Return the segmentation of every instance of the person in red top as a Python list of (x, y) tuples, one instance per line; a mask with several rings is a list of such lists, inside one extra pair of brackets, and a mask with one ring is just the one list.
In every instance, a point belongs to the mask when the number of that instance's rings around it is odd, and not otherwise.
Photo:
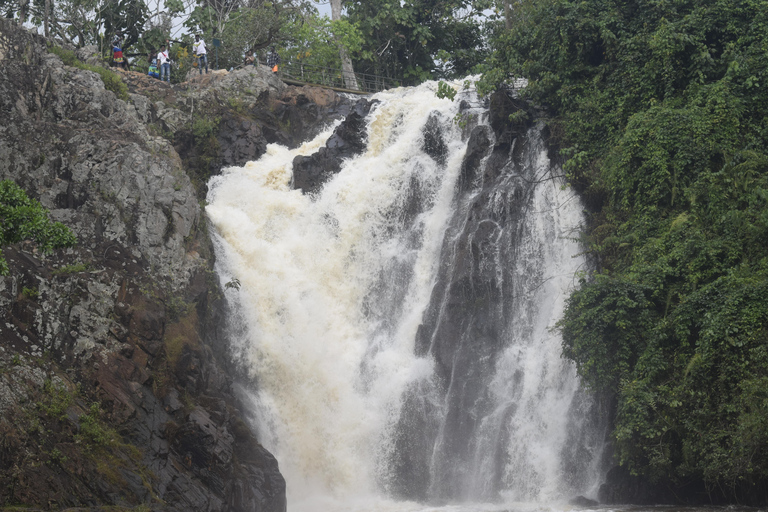
[(114, 48), (113, 46), (113, 61), (117, 67), (124, 67), (124, 63), (125, 64), (122, 50), (119, 46), (115, 46)]
[(121, 34), (117, 33), (113, 39), (112, 43), (113, 49), (113, 65), (119, 67), (126, 69), (126, 62), (123, 55), (122, 48)]

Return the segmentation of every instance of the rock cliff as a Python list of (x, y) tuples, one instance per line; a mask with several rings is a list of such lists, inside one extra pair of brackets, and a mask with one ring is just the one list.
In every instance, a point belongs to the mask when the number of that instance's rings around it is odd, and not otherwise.
[(43, 510), (114, 506), (129, 510), (285, 511), (285, 482), (275, 460), (250, 431), (235, 399), (222, 322), (226, 309), (212, 265), (212, 254), (201, 203), (208, 177), (226, 165), (242, 164), (263, 154), (268, 143), (295, 144), (348, 111), (354, 103), (324, 90), (288, 88), (261, 68), (209, 75), (172, 88), (136, 72), (117, 75), (129, 92), (107, 90), (99, 73), (67, 65), (47, 48), (50, 43), (0, 18), (0, 179), (12, 179), (50, 211), (50, 217), (67, 225), (78, 237), (77, 246), (45, 255), (30, 241), (2, 248), (11, 272), (0, 280), (0, 507), (19, 505)]

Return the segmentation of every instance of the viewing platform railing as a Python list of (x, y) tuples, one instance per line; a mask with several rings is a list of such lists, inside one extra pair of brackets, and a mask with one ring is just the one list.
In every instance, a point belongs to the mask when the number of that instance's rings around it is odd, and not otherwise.
[(371, 94), (400, 86), (396, 81), (386, 77), (376, 75), (354, 72), (357, 88), (350, 88), (344, 78), (344, 72), (340, 69), (326, 68), (295, 62), (281, 63), (278, 67), (278, 72), (281, 79), (286, 83), (295, 82), (302, 84), (323, 86), (352, 93), (360, 93)]

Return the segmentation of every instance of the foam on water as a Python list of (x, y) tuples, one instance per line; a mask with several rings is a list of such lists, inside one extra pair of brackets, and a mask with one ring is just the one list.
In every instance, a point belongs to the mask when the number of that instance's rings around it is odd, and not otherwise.
[[(436, 280), (446, 228), (457, 207), (454, 195), (466, 144), (454, 119), (459, 103), (435, 97), (436, 84), (380, 93), (368, 119), (367, 151), (347, 162), (319, 193), (309, 196), (291, 188), (293, 158), (314, 153), (330, 136), (332, 128), (294, 150), (270, 144), (264, 157), (243, 167), (226, 169), (209, 183), (207, 214), (213, 223), (218, 272), (223, 284), (236, 277), (241, 288), (225, 290), (233, 306), (232, 346), (236, 357), (257, 383), (248, 391), (260, 440), (276, 456), (288, 486), (290, 510), (384, 511), (395, 512), (439, 510), (456, 512), (509, 510), (498, 505), (470, 505), (438, 508), (384, 497), (381, 485), (401, 409), (404, 391), (433, 378), (434, 360), (414, 355), (414, 341)], [(488, 388), (502, 412), (517, 383), (513, 377), (521, 360), (540, 369), (526, 369), (524, 386), (530, 396), (516, 407), (541, 407), (545, 412), (529, 412), (513, 417), (514, 426), (500, 424), (510, 417), (500, 412), (481, 421), (478, 439), (502, 435), (529, 435), (527, 445), (509, 447), (507, 474), (521, 464), (532, 464), (540, 475), (529, 485), (551, 487), (557, 471), (557, 458), (564, 433), (568, 403), (578, 385), (573, 370), (559, 363), (559, 342), (549, 330), (562, 310), (563, 297), (580, 262), (562, 266), (579, 248), (572, 241), (553, 258), (552, 276), (532, 296), (548, 305), (518, 330), (533, 333), (537, 343), (510, 339), (494, 375), (488, 375)], [(446, 144), (445, 161), (437, 162), (424, 151), (424, 128), (431, 116)], [(483, 486), (484, 451), (492, 449), (477, 440), (476, 481), (464, 485)], [(550, 209), (553, 193), (566, 205), (572, 198), (555, 187), (537, 206)], [(547, 372), (560, 372), (550, 389), (541, 389)], [(552, 421), (525, 424), (525, 417), (538, 418), (545, 414)], [(543, 499), (558, 499), (557, 491), (544, 490)], [(577, 204), (573, 225), (581, 222)], [(520, 510), (539, 510), (534, 504)]]

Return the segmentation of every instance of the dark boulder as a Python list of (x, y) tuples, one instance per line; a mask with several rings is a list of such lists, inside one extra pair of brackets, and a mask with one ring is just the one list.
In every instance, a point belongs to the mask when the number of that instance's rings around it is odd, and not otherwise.
[(266, 142), (259, 124), (250, 120), (231, 117), (223, 121), (219, 126), (218, 141), (221, 148), (221, 158), (220, 162), (222, 167), (233, 166), (241, 166), (250, 161), (257, 160), (266, 152)]
[(599, 503), (598, 501), (591, 499), (585, 497), (580, 495), (573, 498), (569, 500), (569, 504), (576, 506), (583, 507), (593, 507), (598, 505)]
[(336, 128), (324, 147), (314, 154), (309, 156), (297, 156), (293, 162), (293, 187), (307, 193), (317, 192), (329, 178), (340, 171), (343, 160), (359, 154), (364, 150), (366, 141), (365, 119), (375, 103), (361, 98), (341, 124)]

